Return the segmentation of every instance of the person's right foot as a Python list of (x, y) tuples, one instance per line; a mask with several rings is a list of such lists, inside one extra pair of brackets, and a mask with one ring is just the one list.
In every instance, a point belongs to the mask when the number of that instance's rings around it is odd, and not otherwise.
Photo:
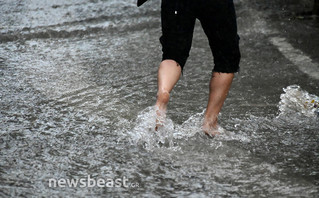
[(203, 121), (202, 129), (206, 135), (211, 136), (209, 137), (214, 137), (215, 135), (219, 135), (221, 132), (218, 130), (220, 129), (217, 123), (217, 117), (213, 116), (216, 118), (212, 120), (211, 119), (205, 118), (204, 123)]
[(219, 135), (222, 133), (219, 131), (219, 127), (217, 126), (218, 127), (203, 126), (202, 129), (207, 136), (213, 137), (217, 135)]

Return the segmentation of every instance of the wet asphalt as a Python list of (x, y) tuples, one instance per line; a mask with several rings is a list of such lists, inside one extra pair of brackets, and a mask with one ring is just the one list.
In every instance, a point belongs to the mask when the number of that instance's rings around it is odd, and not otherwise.
[[(173, 131), (173, 143), (157, 142), (157, 138), (166, 138), (166, 133), (151, 138), (143, 124), (148, 114), (144, 110), (154, 104), (156, 96), (156, 71), (161, 58), (161, 49), (158, 39), (160, 35), (160, 1), (151, 0), (140, 8), (136, 7), (134, 0), (119, 1), (111, 0), (29, 1), (0, 1), (0, 148), (0, 197), (55, 196), (59, 197), (110, 196), (127, 197), (131, 196), (158, 197), (164, 196), (219, 197), (316, 197), (318, 193), (319, 177), (319, 121), (315, 114), (305, 116), (303, 111), (299, 111), (307, 102), (304, 92), (310, 93), (312, 98), (319, 96), (319, 17), (303, 17), (298, 14), (311, 9), (311, 1), (247, 0), (235, 0), (242, 58), (240, 71), (236, 76), (221, 115), (221, 125), (234, 136), (211, 140), (202, 137), (196, 127), (199, 123), (189, 121), (203, 111), (207, 102), (208, 86), (213, 61), (207, 41), (199, 23), (196, 24), (192, 49), (183, 76), (173, 91), (168, 114), (174, 125), (166, 131)], [(47, 181), (51, 178), (82, 178), (88, 175), (113, 178), (126, 176), (132, 181), (142, 186), (138, 188), (50, 188)], [(299, 85), (300, 90), (281, 98), (285, 88), (292, 85)], [(191, 128), (189, 136), (180, 139), (175, 137), (179, 134), (173, 130), (186, 131)], [(286, 104), (286, 98), (291, 98), (297, 102), (283, 107), (283, 115), (279, 111), (281, 104)], [(145, 144), (155, 144), (155, 151)], [(139, 135), (128, 135), (133, 131)]]

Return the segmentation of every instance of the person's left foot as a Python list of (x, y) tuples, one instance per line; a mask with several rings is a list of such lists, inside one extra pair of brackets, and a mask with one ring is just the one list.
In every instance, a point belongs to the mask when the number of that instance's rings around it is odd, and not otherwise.
[(159, 131), (157, 130), (161, 127), (163, 127), (165, 120), (166, 115), (166, 111), (164, 110), (160, 110), (156, 105), (156, 122), (155, 131)]

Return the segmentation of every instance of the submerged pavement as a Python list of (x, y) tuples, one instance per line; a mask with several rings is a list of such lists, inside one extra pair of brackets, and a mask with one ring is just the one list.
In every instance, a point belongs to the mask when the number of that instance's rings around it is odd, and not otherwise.
[[(151, 197), (172, 196), (214, 197), (317, 197), (319, 181), (319, 119), (317, 113), (319, 98), (319, 19), (300, 19), (295, 14), (311, 8), (310, 1), (250, 0), (235, 0), (242, 56), (240, 72), (236, 77), (220, 117), (221, 126), (225, 129), (225, 134), (210, 140), (203, 135), (200, 126), (208, 95), (208, 87), (213, 61), (206, 38), (198, 22), (195, 29), (192, 50), (181, 79), (172, 93), (166, 125), (159, 133), (152, 132), (155, 121), (153, 107), (156, 94), (156, 71), (161, 58), (161, 49), (158, 39), (160, 35), (160, 1), (151, 0), (140, 8), (136, 7), (134, 0), (117, 1), (113, 0), (30, 1), (0, 1), (0, 10), (0, 197), (58, 196), (118, 196), (122, 197), (139, 196)], [(72, 179), (79, 181), (78, 186), (67, 186)], [(98, 186), (97, 179), (105, 179), (104, 183)]]

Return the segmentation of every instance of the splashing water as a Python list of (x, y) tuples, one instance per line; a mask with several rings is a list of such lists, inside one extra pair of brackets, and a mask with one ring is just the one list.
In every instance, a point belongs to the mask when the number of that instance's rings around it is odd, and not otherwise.
[(319, 97), (315, 95), (309, 93), (301, 89), (300, 86), (296, 85), (291, 85), (284, 89), (283, 89), (285, 93), (280, 96), (281, 100), (279, 104), (279, 110), (280, 112), (279, 116), (284, 115), (298, 114), (299, 115), (301, 114), (308, 117), (314, 117), (315, 115), (319, 116)]
[[(147, 150), (162, 149), (178, 150), (181, 151), (187, 149), (187, 144), (191, 144), (195, 142), (209, 146), (212, 150), (223, 149), (227, 149), (227, 144), (230, 143), (244, 149), (263, 157), (268, 156), (270, 151), (274, 154), (272, 158), (274, 162), (278, 162), (285, 158), (300, 160), (301, 165), (308, 160), (306, 155), (301, 156), (300, 154), (316, 144), (318, 125), (318, 109), (316, 105), (318, 104), (318, 97), (303, 90), (298, 85), (292, 85), (283, 89), (284, 93), (280, 97), (281, 99), (278, 105), (279, 109), (279, 116), (271, 115), (260, 117), (251, 115), (247, 118), (232, 118), (228, 119), (221, 115), (220, 116), (224, 123), (224, 128), (220, 128), (223, 134), (215, 136), (210, 142), (206, 142), (202, 127), (204, 110), (191, 116), (181, 124), (175, 124), (171, 118), (166, 118), (162, 127), (155, 131), (156, 119), (156, 109), (152, 106), (145, 109), (138, 114), (137, 118), (133, 123), (135, 124), (128, 132), (131, 143), (141, 145)], [(317, 155), (315, 151), (312, 155)], [(285, 164), (287, 162), (279, 162)]]
[[(127, 131), (127, 134), (129, 134), (131, 143), (136, 144), (142, 145), (146, 150), (153, 150), (156, 148), (161, 148), (163, 147), (174, 150), (181, 150), (180, 144), (181, 144), (191, 138), (196, 138), (201, 137), (200, 139), (207, 137), (202, 129), (203, 118), (205, 111), (204, 109), (199, 113), (192, 115), (185, 121), (181, 124), (174, 123), (172, 119), (168, 117), (161, 121), (163, 123), (161, 127), (159, 127), (157, 131), (155, 129), (157, 116), (156, 115), (156, 109), (153, 105), (145, 109), (139, 113), (135, 121), (132, 122), (136, 124), (132, 129)], [(225, 130), (222, 126), (218, 126), (219, 135), (214, 136), (215, 141), (211, 142), (209, 146), (216, 148), (216, 149), (222, 146), (222, 141), (235, 140), (239, 140), (243, 142), (250, 141), (245, 135), (241, 134), (237, 134), (231, 131)]]
[(201, 130), (201, 118), (204, 112), (196, 114), (190, 118), (181, 125), (174, 124), (174, 122), (168, 117), (160, 121), (163, 123), (161, 127), (159, 127), (157, 131), (155, 131), (156, 121), (157, 118), (156, 113), (156, 109), (153, 105), (145, 109), (139, 113), (135, 122), (136, 126), (132, 130), (127, 133), (131, 135), (132, 143), (142, 144), (147, 150), (151, 150), (155, 148), (158, 148), (162, 146), (167, 146), (175, 150), (181, 149), (179, 148), (174, 141), (178, 139), (182, 139), (193, 136)]

